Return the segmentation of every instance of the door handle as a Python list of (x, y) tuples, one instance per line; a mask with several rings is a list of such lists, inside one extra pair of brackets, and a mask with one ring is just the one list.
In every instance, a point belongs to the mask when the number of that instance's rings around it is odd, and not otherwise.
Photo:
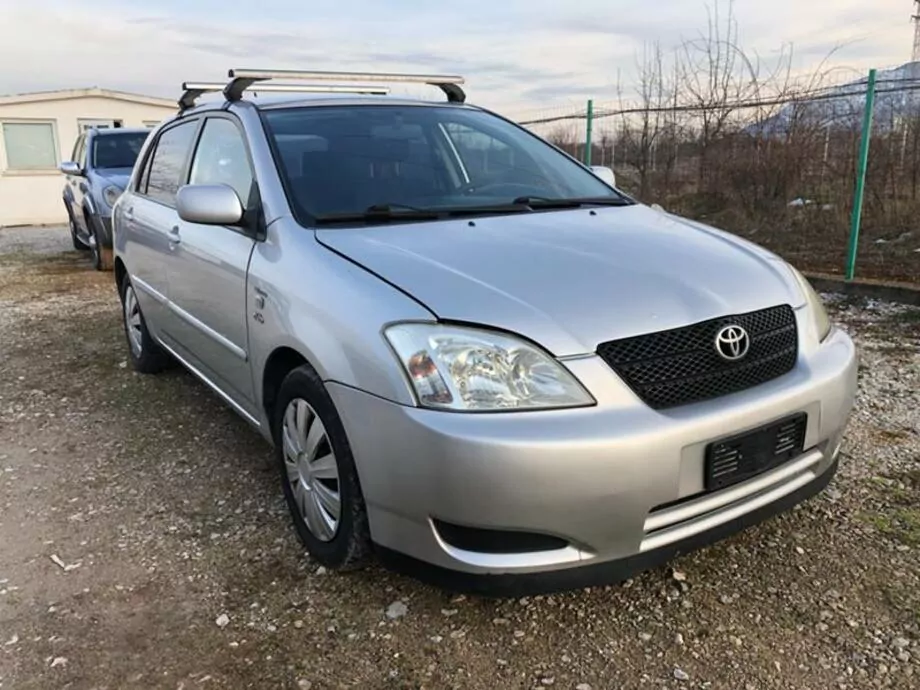
[(133, 207), (129, 207), (125, 212), (125, 218), (130, 221), (134, 219), (134, 211)]
[(172, 249), (181, 242), (181, 238), (178, 226), (173, 226), (167, 233), (168, 240)]

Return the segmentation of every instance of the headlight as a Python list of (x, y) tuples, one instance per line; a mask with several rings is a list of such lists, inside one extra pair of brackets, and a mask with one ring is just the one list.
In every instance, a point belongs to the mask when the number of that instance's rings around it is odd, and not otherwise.
[(787, 264), (797, 281), (806, 299), (819, 341), (824, 341), (830, 332), (831, 328), (831, 322), (821, 299), (808, 280), (795, 268)]
[(112, 185), (113, 186), (107, 186), (103, 191), (103, 197), (107, 205), (112, 209), (123, 191), (123, 190), (116, 186)]
[(385, 331), (385, 336), (395, 351), (416, 393), (420, 406), (459, 411), (529, 410), (588, 406), (596, 403), (574, 377), (548, 354), (519, 339), (491, 331), (434, 324), (396, 324)]

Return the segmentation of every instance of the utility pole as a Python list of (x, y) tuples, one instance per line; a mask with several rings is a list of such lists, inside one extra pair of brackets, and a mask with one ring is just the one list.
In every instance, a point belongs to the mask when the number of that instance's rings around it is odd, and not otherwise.
[(915, 25), (915, 32), (913, 49), (912, 54), (912, 62), (920, 62), (920, 0), (913, 0), (913, 4), (915, 5), (915, 11), (912, 16), (912, 20)]

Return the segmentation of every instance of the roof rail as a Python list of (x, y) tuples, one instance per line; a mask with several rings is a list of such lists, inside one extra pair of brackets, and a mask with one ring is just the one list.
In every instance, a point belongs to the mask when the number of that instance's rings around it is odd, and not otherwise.
[(446, 94), (449, 102), (461, 103), (465, 102), (465, 94), (461, 86), (465, 81), (463, 77), (446, 75), (409, 74), (389, 73), (364, 73), (275, 70), (271, 71), (240, 69), (230, 69), (228, 75), (231, 80), (224, 89), (226, 100), (235, 101), (241, 98), (244, 91), (257, 82), (279, 79), (314, 81), (420, 83), (438, 87)]
[[(379, 95), (388, 95), (390, 91), (389, 87), (352, 85), (314, 85), (264, 84), (253, 90), (257, 92), (288, 93), (345, 93)], [(219, 93), (224, 92), (228, 85), (224, 83), (210, 82), (183, 82), (182, 86), (183, 94), (178, 101), (181, 111), (192, 108), (199, 97), (206, 93)]]

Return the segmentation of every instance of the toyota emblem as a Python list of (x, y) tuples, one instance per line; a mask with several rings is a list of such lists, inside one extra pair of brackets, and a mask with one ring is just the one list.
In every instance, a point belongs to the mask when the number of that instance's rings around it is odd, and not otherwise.
[(750, 337), (746, 330), (740, 326), (736, 325), (730, 325), (720, 329), (716, 336), (715, 343), (716, 350), (721, 357), (728, 361), (736, 361), (745, 357), (750, 349)]

